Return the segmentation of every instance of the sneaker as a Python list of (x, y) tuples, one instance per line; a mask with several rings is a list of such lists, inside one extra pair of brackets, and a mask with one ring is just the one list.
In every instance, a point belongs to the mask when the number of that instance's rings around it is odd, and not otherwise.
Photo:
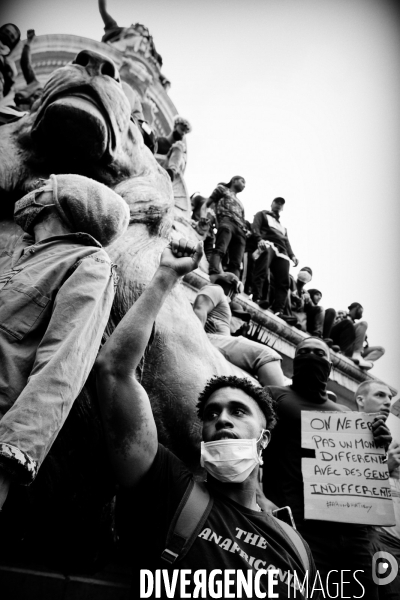
[(351, 359), (353, 362), (361, 368), (367, 370), (371, 369), (374, 365), (372, 361), (365, 360), (361, 355), (362, 354), (355, 354)]

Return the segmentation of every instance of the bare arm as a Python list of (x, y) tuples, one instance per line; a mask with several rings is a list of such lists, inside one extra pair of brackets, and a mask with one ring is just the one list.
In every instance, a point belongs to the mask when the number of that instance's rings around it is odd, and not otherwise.
[(97, 386), (102, 418), (110, 456), (119, 482), (128, 488), (136, 484), (148, 470), (152, 464), (157, 451), (157, 432), (148, 396), (145, 390), (136, 379), (135, 372), (149, 340), (153, 325), (160, 309), (171, 290), (180, 277), (188, 273), (197, 267), (202, 255), (202, 242), (195, 247), (183, 239), (178, 242), (172, 241), (163, 252), (159, 266), (152, 280), (143, 293), (124, 317), (102, 349), (96, 363)]
[(214, 308), (214, 304), (209, 296), (203, 294), (199, 294), (195, 299), (193, 307), (194, 312), (201, 322), (203, 327), (204, 328), (208, 315)]

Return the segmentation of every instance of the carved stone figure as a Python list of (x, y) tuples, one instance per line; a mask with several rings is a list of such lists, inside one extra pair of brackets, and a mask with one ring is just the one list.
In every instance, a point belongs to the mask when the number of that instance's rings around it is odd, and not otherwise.
[[(126, 233), (107, 249), (111, 259), (118, 266), (119, 282), (108, 330), (109, 334), (152, 277), (160, 254), (173, 230), (173, 197), (170, 179), (146, 146), (136, 124), (130, 119), (131, 107), (122, 87), (117, 69), (111, 60), (95, 52), (82, 50), (72, 63), (55, 71), (44, 87), (43, 94), (31, 113), (18, 121), (1, 127), (0, 152), (3, 158), (0, 167), (0, 207), (1, 222), (0, 272), (7, 269), (12, 251), (20, 231), (12, 220), (13, 203), (35, 187), (38, 178), (46, 178), (52, 173), (75, 173), (95, 179), (109, 186), (129, 204), (132, 222)], [(0, 518), (8, 559), (23, 560), (22, 547), (27, 557), (39, 551), (43, 560), (51, 559), (64, 567), (97, 565), (111, 530), (112, 499), (114, 494), (113, 480), (107, 467), (101, 428), (97, 415), (94, 389), (90, 378), (31, 487), (12, 486)], [(161, 441), (190, 463), (196, 462), (197, 431), (194, 416), (194, 404), (207, 379), (214, 374), (243, 374), (212, 347), (186, 296), (183, 286), (178, 286), (168, 298), (157, 320), (153, 338), (141, 369), (142, 381), (151, 399)], [(196, 240), (194, 231), (188, 224), (186, 237)], [(74, 556), (66, 553), (70, 542), (76, 549)]]

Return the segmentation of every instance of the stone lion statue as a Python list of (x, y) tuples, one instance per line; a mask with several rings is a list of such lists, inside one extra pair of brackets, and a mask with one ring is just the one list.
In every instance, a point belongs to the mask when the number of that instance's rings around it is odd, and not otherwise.
[[(109, 186), (126, 201), (130, 209), (131, 218), (129, 230), (107, 249), (113, 262), (118, 265), (119, 281), (113, 308), (107, 331), (108, 336), (153, 276), (162, 250), (173, 232), (174, 201), (170, 179), (144, 144), (141, 134), (131, 115), (131, 107), (122, 87), (118, 71), (111, 60), (93, 51), (82, 50), (70, 64), (54, 71), (28, 116), (1, 128), (0, 151), (3, 160), (0, 166), (1, 237), (0, 268), (6, 268), (15, 243), (21, 231), (13, 222), (13, 206), (15, 201), (37, 186), (38, 178), (48, 178), (51, 173), (75, 173), (92, 178)], [(114, 483), (108, 465), (96, 405), (95, 388), (90, 377), (32, 486), (26, 488), (12, 487), (9, 496), (10, 512), (3, 524), (8, 559), (30, 557), (39, 551), (43, 559), (65, 568), (97, 568), (112, 535)], [(188, 462), (195, 463), (198, 438), (194, 407), (198, 394), (213, 374), (244, 374), (226, 360), (210, 343), (191, 307), (182, 285), (170, 294), (157, 320), (153, 336), (144, 360), (141, 377), (151, 399), (161, 441)], [(74, 557), (66, 551), (74, 543)], [(187, 237), (194, 237), (193, 230), (188, 226)]]

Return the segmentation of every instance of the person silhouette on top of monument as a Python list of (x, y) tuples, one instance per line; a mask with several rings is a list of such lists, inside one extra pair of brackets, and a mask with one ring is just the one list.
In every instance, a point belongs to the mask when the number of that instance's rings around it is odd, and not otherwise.
[(243, 205), (237, 195), (245, 189), (246, 182), (242, 176), (235, 176), (227, 183), (219, 183), (206, 202), (206, 206), (215, 205), (218, 227), (215, 246), (210, 258), (209, 265), (209, 271), (210, 275), (222, 272), (221, 262), (226, 253), (229, 252), (229, 264), (228, 271), (239, 277), (241, 265), (243, 259), (248, 231), (245, 219), (245, 213)]
[(159, 160), (160, 164), (166, 169), (172, 181), (174, 180), (176, 174), (183, 173), (186, 163), (186, 146), (183, 141), (186, 134), (190, 133), (192, 129), (188, 120), (178, 115), (174, 117), (173, 129), (168, 136), (161, 136), (157, 138), (156, 154), (166, 156), (166, 159)]
[(21, 110), (30, 111), (35, 101), (42, 96), (43, 88), (36, 75), (32, 64), (31, 55), (31, 45), (35, 37), (35, 31), (31, 29), (27, 31), (27, 39), (23, 47), (23, 48), (20, 60), (20, 64), (27, 86), (15, 93), (14, 98), (15, 105)]
[(19, 43), (21, 35), (19, 28), (15, 25), (11, 23), (7, 23), (0, 27), (0, 99), (8, 95), (15, 81), (17, 74), (17, 70), (14, 61), (8, 57), (9, 55), (17, 45)]
[(19, 240), (6, 268), (0, 274), (0, 503), (4, 502), (10, 480), (23, 484), (31, 483), (69, 413), (88, 376), (96, 357), (114, 298), (114, 267), (102, 245), (108, 245), (127, 229), (129, 222), (129, 207), (121, 197), (103, 184), (82, 176), (81, 175), (52, 175), (15, 204), (14, 220), (26, 232)]
[[(252, 229), (254, 238), (258, 245), (258, 249), (254, 254), (255, 261), (253, 275), (253, 301), (257, 303), (263, 308), (267, 308), (269, 303), (270, 272), (274, 277), (274, 283), (275, 293), (273, 302), (270, 308), (277, 316), (282, 316), (287, 298), (289, 287), (289, 277), (290, 259), (296, 267), (299, 261), (295, 256), (290, 244), (286, 228), (280, 223), (280, 216), (285, 204), (285, 199), (278, 197), (273, 200), (270, 211), (265, 210), (257, 212), (254, 218)], [(266, 293), (266, 300), (262, 299)]]
[(119, 26), (113, 17), (108, 13), (106, 0), (99, 0), (98, 3), (99, 9), (104, 25), (104, 34), (101, 41), (105, 43), (109, 42), (110, 43), (118, 41), (123, 35), (129, 33), (130, 30), (147, 41), (149, 48), (150, 56), (155, 60), (159, 67), (162, 67), (163, 62), (160, 54), (156, 50), (153, 39), (149, 32), (148, 28), (141, 24), (137, 23), (128, 28)]

